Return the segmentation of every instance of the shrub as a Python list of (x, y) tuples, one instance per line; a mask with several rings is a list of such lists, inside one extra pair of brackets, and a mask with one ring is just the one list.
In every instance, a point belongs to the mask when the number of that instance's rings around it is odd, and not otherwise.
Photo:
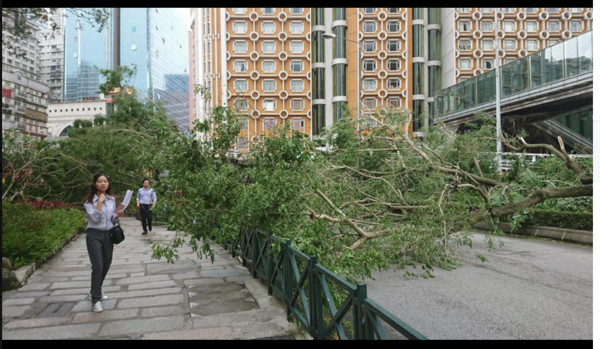
[[(2, 255), (10, 259), (15, 269), (28, 264), (36, 262), (41, 263), (55, 254), (76, 232), (84, 229), (86, 222), (85, 214), (81, 209), (65, 208), (58, 208), (38, 209), (27, 203), (14, 203), (2, 202)], [(50, 205), (39, 204), (39, 206), (45, 207)]]

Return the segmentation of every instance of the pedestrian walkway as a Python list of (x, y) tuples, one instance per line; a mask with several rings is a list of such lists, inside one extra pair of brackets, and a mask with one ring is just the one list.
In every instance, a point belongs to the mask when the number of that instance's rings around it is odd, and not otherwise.
[(179, 258), (174, 264), (151, 259), (152, 251), (151, 246), (154, 242), (171, 240), (175, 233), (157, 225), (151, 234), (143, 236), (140, 221), (125, 217), (120, 220), (126, 235), (125, 241), (115, 246), (112, 265), (104, 283), (103, 291), (109, 298), (103, 302), (104, 313), (92, 313), (89, 296), (91, 268), (85, 241), (85, 234), (81, 234), (62, 249), (59, 253), (33, 273), (24, 286), (19, 289), (2, 293), (2, 339), (9, 339), (305, 339), (294, 324), (287, 321), (285, 308), (279, 300), (268, 295), (266, 286), (257, 279), (253, 279), (249, 271), (219, 245), (211, 244), (215, 254), (214, 264), (208, 259), (199, 259), (189, 246), (178, 248)]

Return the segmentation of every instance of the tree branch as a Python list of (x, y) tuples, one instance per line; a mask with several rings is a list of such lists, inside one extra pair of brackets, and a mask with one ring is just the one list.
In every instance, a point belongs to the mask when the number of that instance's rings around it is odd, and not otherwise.
[(547, 188), (536, 190), (533, 194), (521, 201), (516, 203), (510, 204), (497, 208), (492, 208), (488, 210), (483, 209), (472, 212), (472, 216), (475, 222), (482, 220), (488, 212), (493, 217), (499, 217), (508, 216), (533, 206), (545, 200), (552, 198), (578, 197), (585, 196), (593, 196), (593, 185), (589, 184), (590, 185), (584, 185), (571, 187)]

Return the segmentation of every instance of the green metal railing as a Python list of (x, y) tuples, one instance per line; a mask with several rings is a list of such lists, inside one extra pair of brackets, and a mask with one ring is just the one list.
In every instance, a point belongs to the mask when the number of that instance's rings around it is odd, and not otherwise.
[(238, 240), (232, 245), (228, 245), (234, 257), (240, 256), (244, 266), (249, 268), (254, 278), (258, 277), (268, 283), (268, 295), (275, 295), (285, 302), (289, 321), (294, 316), (314, 339), (389, 339), (390, 331), (394, 331), (409, 339), (428, 339), (423, 335), (367, 297), (367, 287), (363, 284), (356, 285), (341, 278), (325, 267), (317, 263), (317, 257), (307, 255), (292, 246), (290, 240), (283, 240), (269, 233), (257, 229), (240, 233)]

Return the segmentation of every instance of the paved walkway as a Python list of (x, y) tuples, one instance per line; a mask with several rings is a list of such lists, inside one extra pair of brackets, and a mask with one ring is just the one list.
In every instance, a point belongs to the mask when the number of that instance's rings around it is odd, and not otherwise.
[(268, 295), (266, 286), (252, 277), (249, 271), (227, 251), (217, 245), (211, 245), (215, 252), (215, 261), (199, 259), (190, 247), (178, 248), (180, 258), (173, 264), (151, 259), (151, 244), (158, 241), (169, 241), (175, 233), (159, 226), (154, 228), (153, 234), (141, 236), (141, 222), (131, 218), (122, 218), (121, 223), (127, 239), (115, 247), (112, 265), (102, 288), (109, 298), (103, 302), (104, 313), (92, 313), (89, 296), (91, 268), (85, 242), (85, 234), (81, 234), (37, 270), (20, 289), (2, 293), (2, 339), (9, 339), (305, 339), (293, 323), (287, 321), (284, 307), (280, 301)]

